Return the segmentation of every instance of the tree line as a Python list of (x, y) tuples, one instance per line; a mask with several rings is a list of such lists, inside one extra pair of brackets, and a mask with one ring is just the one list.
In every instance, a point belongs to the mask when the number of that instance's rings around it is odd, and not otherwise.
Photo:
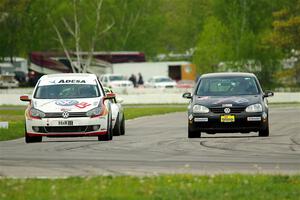
[[(300, 65), (299, 61), (300, 41), (300, 0), (163, 0), (24, 0), (0, 0), (0, 58), (18, 56), (27, 57), (28, 53), (34, 51), (64, 51), (64, 45), (67, 50), (96, 51), (144, 51), (148, 60), (153, 60), (157, 54), (182, 53), (192, 49), (194, 53), (190, 59), (196, 66), (199, 74), (210, 72), (229, 70), (234, 71), (252, 71), (256, 73), (264, 84), (269, 87), (277, 87), (282, 85), (295, 86), (300, 84)], [(284, 67), (282, 60), (293, 63), (293, 67)], [(60, 40), (59, 35), (63, 41), (63, 46)], [(101, 9), (98, 9), (101, 1)]]

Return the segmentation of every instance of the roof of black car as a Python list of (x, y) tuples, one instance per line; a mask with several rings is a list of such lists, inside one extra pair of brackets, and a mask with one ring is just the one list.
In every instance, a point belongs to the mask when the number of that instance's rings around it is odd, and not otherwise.
[(254, 77), (256, 76), (252, 73), (236, 72), (224, 72), (220, 73), (210, 73), (204, 74), (200, 77), (202, 78), (215, 77), (227, 77), (238, 76), (236, 77), (241, 76)]

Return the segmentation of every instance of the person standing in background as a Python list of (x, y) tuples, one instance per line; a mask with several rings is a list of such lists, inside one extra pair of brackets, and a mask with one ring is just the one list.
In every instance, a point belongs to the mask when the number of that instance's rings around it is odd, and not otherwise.
[(137, 84), (138, 82), (138, 86), (142, 86), (144, 83), (143, 78), (141, 73), (138, 73), (138, 80)]
[(133, 74), (132, 73), (129, 79), (129, 81), (131, 81), (133, 83), (134, 87), (137, 87), (137, 83), (136, 76)]

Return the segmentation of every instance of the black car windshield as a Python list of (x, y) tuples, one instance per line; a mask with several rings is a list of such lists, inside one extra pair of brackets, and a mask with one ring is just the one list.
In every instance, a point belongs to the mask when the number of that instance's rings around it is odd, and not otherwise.
[(100, 95), (97, 85), (79, 84), (62, 84), (58, 85), (50, 85), (38, 86), (38, 87), (35, 93), (34, 98), (39, 99), (63, 99), (84, 98), (90, 98), (99, 97)]
[(246, 95), (254, 95), (259, 94), (259, 91), (255, 78), (251, 77), (213, 77), (209, 78), (203, 78), (200, 82), (197, 91), (197, 96), (227, 96)]

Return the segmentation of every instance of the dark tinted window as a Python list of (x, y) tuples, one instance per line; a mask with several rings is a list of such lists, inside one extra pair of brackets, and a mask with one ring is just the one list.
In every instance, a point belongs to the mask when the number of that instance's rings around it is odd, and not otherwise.
[(254, 95), (259, 94), (259, 92), (258, 87), (254, 78), (252, 77), (214, 77), (212, 78), (205, 78), (201, 79), (199, 86), (197, 90), (197, 95), (200, 96), (225, 96), (244, 95)]

